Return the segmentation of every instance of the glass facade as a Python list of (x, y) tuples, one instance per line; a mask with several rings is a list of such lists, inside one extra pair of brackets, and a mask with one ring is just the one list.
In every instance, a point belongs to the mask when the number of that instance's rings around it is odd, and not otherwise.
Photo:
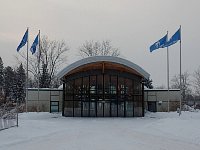
[(138, 75), (122, 71), (109, 69), (102, 70), (100, 69), (83, 71), (78, 72), (65, 76), (63, 86), (64, 93), (63, 100), (63, 116), (72, 117), (137, 117), (144, 116), (144, 101), (143, 97), (144, 95), (143, 84), (141, 83), (142, 77), (138, 76)]

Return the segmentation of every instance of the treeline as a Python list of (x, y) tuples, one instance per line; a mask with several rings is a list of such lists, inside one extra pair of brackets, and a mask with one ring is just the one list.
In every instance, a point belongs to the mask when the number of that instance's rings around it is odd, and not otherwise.
[(23, 103), (25, 100), (25, 78), (26, 80), (25, 70), (23, 67), (23, 65), (21, 64), (17, 67), (16, 68), (12, 68), (11, 66), (4, 67), (3, 62), (1, 56), (0, 58), (0, 104), (3, 104), (9, 102), (16, 102)]

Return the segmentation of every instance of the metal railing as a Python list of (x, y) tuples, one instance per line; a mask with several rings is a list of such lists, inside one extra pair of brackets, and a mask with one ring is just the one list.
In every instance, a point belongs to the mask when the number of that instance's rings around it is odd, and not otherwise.
[(9, 104), (3, 104), (5, 105), (1, 105), (0, 108), (0, 131), (6, 129), (13, 127), (18, 126), (18, 119), (17, 106), (16, 106), (12, 104), (12, 106), (9, 106)]

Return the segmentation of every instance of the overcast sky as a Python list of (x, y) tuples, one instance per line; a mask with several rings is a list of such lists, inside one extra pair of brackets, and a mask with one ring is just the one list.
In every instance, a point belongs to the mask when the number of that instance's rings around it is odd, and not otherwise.
[[(182, 26), (182, 70), (187, 71), (192, 74), (199, 66), (200, 49), (198, 44), (200, 43), (200, 21), (199, 17), (200, 11), (200, 0), (16, 0), (0, 0), (0, 55), (2, 58), (5, 66), (11, 65), (12, 66), (17, 65), (14, 56), (19, 54), (15, 51), (27, 27), (30, 27), (30, 45), (40, 29), (42, 35), (46, 35), (51, 39), (64, 40), (70, 48), (68, 55), (68, 60), (67, 65), (81, 58), (77, 56), (79, 46), (87, 40), (96, 40), (100, 41), (105, 40), (111, 40), (113, 46), (119, 48), (121, 53), (121, 57), (129, 60), (139, 65), (150, 74), (155, 86), (163, 85), (167, 85), (166, 60), (166, 49), (160, 49), (151, 53), (149, 51), (149, 46), (162, 37), (169, 31), (169, 37), (176, 32), (180, 25)], [(179, 44), (177, 43), (169, 48), (170, 68), (170, 78), (179, 72)], [(24, 47), (21, 51), (27, 50)]]

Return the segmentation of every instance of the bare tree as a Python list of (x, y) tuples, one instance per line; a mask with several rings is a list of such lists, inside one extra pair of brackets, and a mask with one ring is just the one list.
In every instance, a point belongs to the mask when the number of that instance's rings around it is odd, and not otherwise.
[[(190, 87), (191, 85), (190, 76), (188, 72), (184, 72), (181, 76), (181, 82), (182, 86), (181, 84), (182, 88), (181, 87), (182, 91), (183, 100), (184, 100), (188, 99), (186, 98), (190, 96), (192, 92)], [(171, 88), (176, 89), (180, 89), (180, 75), (174, 75), (174, 76), (171, 80)]]
[(86, 41), (79, 49), (79, 53), (81, 57), (86, 58), (84, 57), (95, 56), (119, 56), (120, 54), (119, 50), (117, 49), (119, 48), (115, 48), (112, 46), (110, 41), (106, 40), (107, 41), (98, 42), (100, 41), (93, 42), (95, 41)]
[(193, 82), (195, 90), (195, 92), (199, 97), (200, 95), (200, 67), (195, 71), (194, 72), (194, 76), (193, 74), (194, 78), (194, 81)]
[[(33, 55), (29, 55), (29, 72), (31, 72), (34, 79), (37, 80), (38, 78), (38, 61), (40, 65), (40, 67), (39, 65), (40, 70), (46, 70), (45, 74), (48, 74), (48, 79), (45, 86), (47, 87), (51, 87), (52, 85), (53, 80), (56, 80), (57, 82), (55, 75), (57, 73), (59, 66), (65, 62), (67, 61), (66, 53), (69, 49), (66, 45), (64, 41), (49, 40), (47, 36), (43, 36), (41, 39), (40, 44), (40, 53), (37, 49), (37, 52)], [(24, 57), (23, 62), (24, 66), (26, 66), (26, 53), (24, 52), (20, 54), (23, 59)], [(17, 58), (18, 61), (22, 62), (21, 59)], [(35, 85), (37, 84), (32, 84)]]

